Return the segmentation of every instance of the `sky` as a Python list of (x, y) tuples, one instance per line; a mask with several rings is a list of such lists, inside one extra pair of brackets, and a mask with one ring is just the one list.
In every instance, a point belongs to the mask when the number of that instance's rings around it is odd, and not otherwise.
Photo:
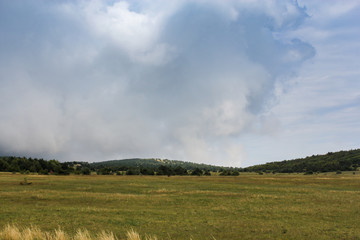
[(86, 161), (90, 162), (139, 157), (174, 159), (225, 166), (244, 167), (267, 162), (298, 158), (316, 154), (360, 148), (360, 68), (360, 2), (356, 0), (341, 1), (301, 0), (227, 0), (172, 0), (92, 1), (0, 0), (0, 155), (39, 157), (64, 161)]

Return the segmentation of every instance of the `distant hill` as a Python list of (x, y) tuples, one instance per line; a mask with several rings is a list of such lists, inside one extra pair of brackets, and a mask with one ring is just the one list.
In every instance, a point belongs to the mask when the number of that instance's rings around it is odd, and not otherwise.
[(187, 170), (194, 170), (197, 168), (202, 169), (200, 170), (218, 171), (226, 169), (232, 169), (234, 168), (216, 166), (212, 165), (195, 163), (176, 160), (161, 159), (153, 158), (144, 159), (142, 158), (132, 158), (134, 159), (111, 160), (107, 161), (90, 163), (91, 168), (95, 169), (104, 168), (128, 169), (131, 168), (157, 168), (161, 166), (166, 166), (174, 168), (179, 167), (179, 166)]
[(360, 148), (355, 150), (344, 151), (334, 152), (330, 152), (326, 154), (322, 155), (313, 155), (308, 157), (291, 160), (287, 160), (278, 162), (272, 162), (264, 164), (248, 167), (243, 169), (243, 171), (254, 172), (265, 172), (267, 171), (284, 173), (303, 172), (320, 172), (343, 171), (353, 171), (357, 170), (360, 166)]
[(123, 174), (125, 171), (127, 175), (136, 175), (140, 174), (145, 175), (186, 175), (190, 174), (195, 175), (206, 175), (212, 172), (220, 172), (220, 175), (230, 175), (235, 176), (242, 172), (277, 172), (281, 173), (306, 172), (310, 173), (314, 172), (357, 171), (360, 167), (360, 149), (346, 151), (332, 152), (322, 155), (315, 155), (304, 158), (274, 162), (243, 168), (239, 168), (225, 167), (174, 160), (152, 158), (146, 159), (139, 158), (107, 161), (91, 163), (83, 162), (60, 162), (56, 160), (46, 160), (33, 158), (6, 156), (0, 157), (0, 172), (16, 172), (29, 173), (52, 174), (89, 174), (92, 172), (99, 174)]
[(124, 174), (129, 175), (178, 175), (210, 175), (210, 171), (218, 171), (223, 173), (224, 175), (237, 174), (240, 169), (228, 167), (222, 167), (205, 164), (201, 164), (174, 160), (162, 159), (143, 159), (139, 158), (119, 160), (115, 160), (91, 163), (85, 162), (60, 162), (56, 160), (46, 160), (33, 158), (7, 156), (1, 157), (0, 155), (0, 172), (15, 172), (28, 173), (51, 174), (60, 174), (64, 175), (73, 174), (80, 174), (87, 175), (95, 172), (100, 175), (111, 175), (115, 174), (120, 175)]

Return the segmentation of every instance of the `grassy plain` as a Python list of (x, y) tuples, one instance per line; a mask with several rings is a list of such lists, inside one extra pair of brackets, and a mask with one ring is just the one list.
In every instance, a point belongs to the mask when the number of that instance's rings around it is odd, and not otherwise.
[[(120, 238), (124, 238), (129, 229), (133, 229), (143, 236), (148, 235), (156, 236), (160, 239), (328, 239), (360, 239), (360, 174), (336, 174), (305, 175), (295, 174), (267, 174), (263, 175), (245, 174), (235, 177), (227, 177), (215, 176), (207, 177), (119, 176), (63, 176), (25, 175), (6, 173), (0, 173), (0, 227), (2, 228), (7, 224), (15, 224), (20, 227), (36, 226), (45, 232), (60, 228), (70, 234), (75, 234), (78, 229), (85, 229), (94, 234), (104, 231), (111, 231)], [(32, 185), (19, 185), (25, 176)]]

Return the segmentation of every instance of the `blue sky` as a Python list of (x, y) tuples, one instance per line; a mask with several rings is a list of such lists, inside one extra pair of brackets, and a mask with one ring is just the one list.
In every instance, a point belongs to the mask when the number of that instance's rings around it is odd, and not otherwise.
[(156, 157), (230, 166), (245, 166), (359, 147), (360, 123), (360, 25), (360, 3), (356, 1), (259, 1), (240, 0), (220, 1), (187, 0), (165, 1), (22, 1), (0, 1), (0, 154), (52, 158), (64, 161), (97, 161), (135, 157)]

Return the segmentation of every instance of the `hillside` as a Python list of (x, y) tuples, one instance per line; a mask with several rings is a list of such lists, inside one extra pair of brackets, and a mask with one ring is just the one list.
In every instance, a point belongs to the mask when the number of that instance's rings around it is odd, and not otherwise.
[(144, 159), (140, 158), (134, 158), (132, 159), (114, 160), (99, 162), (95, 162), (90, 164), (91, 167), (95, 169), (104, 168), (115, 168), (119, 169), (140, 168), (157, 168), (161, 166), (165, 166), (173, 168), (181, 167), (187, 170), (193, 170), (197, 168), (204, 170), (215, 171), (219, 171), (225, 169), (230, 169), (230, 168), (211, 165), (205, 164), (201, 164), (195, 163), (176, 160), (161, 159), (153, 158)]
[(161, 159), (153, 158), (145, 159), (139, 158), (107, 161), (91, 163), (83, 162), (60, 162), (56, 160), (46, 160), (33, 158), (19, 157), (0, 157), (0, 172), (20, 172), (25, 173), (36, 172), (42, 174), (89, 174), (92, 172), (97, 172), (97, 174), (121, 174), (124, 172), (129, 175), (136, 175), (140, 174), (145, 175), (184, 175), (191, 174), (196, 175), (209, 174), (209, 172), (221, 172), (221, 175), (237, 175), (241, 172), (277, 172), (281, 173), (306, 172), (356, 171), (360, 166), (360, 149), (346, 151), (332, 152), (322, 155), (315, 155), (304, 158), (274, 162), (242, 168), (223, 167), (205, 164), (201, 164), (176, 160)]
[(59, 174), (63, 175), (74, 174), (80, 174), (87, 175), (95, 172), (100, 175), (108, 175), (115, 174), (120, 175), (124, 174), (129, 175), (179, 175), (209, 175), (211, 171), (215, 172), (216, 171), (222, 172), (223, 175), (238, 175), (239, 168), (222, 167), (204, 164), (164, 159), (143, 159), (137, 158), (133, 159), (115, 160), (91, 163), (85, 162), (60, 162), (56, 160), (48, 160), (33, 158), (6, 156), (0, 158), (0, 172), (15, 172), (28, 173), (51, 174)]
[(264, 164), (248, 167), (243, 169), (244, 171), (253, 172), (263, 172), (267, 171), (276, 172), (286, 173), (299, 172), (320, 172), (343, 171), (353, 171), (357, 170), (360, 166), (360, 148), (355, 150), (344, 151), (334, 152), (330, 152), (326, 154), (322, 155), (313, 155), (308, 157), (291, 160), (287, 160), (278, 162), (272, 162)]

